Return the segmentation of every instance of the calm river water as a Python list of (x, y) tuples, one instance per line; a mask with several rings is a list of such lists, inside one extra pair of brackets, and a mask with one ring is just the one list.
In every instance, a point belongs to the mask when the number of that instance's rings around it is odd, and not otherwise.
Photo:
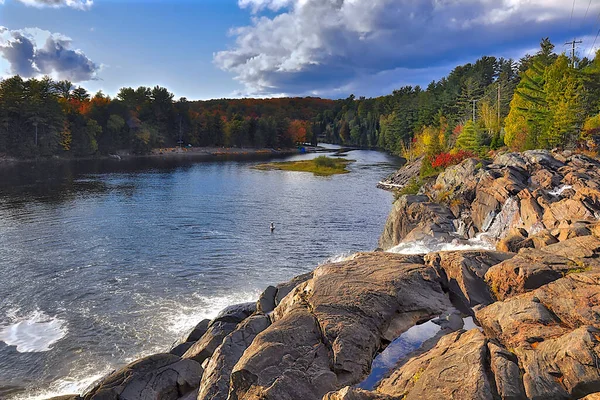
[[(229, 304), (255, 300), (262, 289), (310, 270), (325, 260), (352, 252), (374, 249), (392, 203), (392, 195), (375, 187), (378, 181), (398, 168), (399, 160), (375, 151), (351, 151), (347, 157), (354, 160), (350, 174), (319, 178), (307, 173), (256, 170), (249, 168), (259, 161), (195, 162), (188, 160), (93, 161), (56, 164), (23, 164), (0, 170), (0, 398), (39, 398), (80, 391), (99, 377), (128, 362), (145, 355), (169, 350), (170, 345), (200, 320), (212, 316)], [(273, 235), (268, 228), (271, 220), (277, 225)], [(294, 159), (312, 158), (311, 154), (288, 157)]]

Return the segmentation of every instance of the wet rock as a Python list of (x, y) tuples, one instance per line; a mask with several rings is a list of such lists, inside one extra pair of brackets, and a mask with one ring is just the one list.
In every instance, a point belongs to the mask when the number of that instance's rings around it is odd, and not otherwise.
[(275, 301), (275, 297), (277, 294), (277, 288), (272, 286), (268, 286), (261, 294), (257, 303), (257, 312), (266, 314), (272, 312), (276, 306)]
[[(478, 230), (485, 231), (486, 225), (491, 216), (495, 215), (500, 212), (502, 206), (509, 198), (514, 197), (519, 193), (526, 188), (527, 177), (523, 170), (511, 167), (507, 167), (500, 169), (492, 169), (485, 172), (478, 183), (476, 191), (476, 196), (471, 206), (471, 217)], [(511, 227), (513, 221), (507, 221)]]
[(78, 395), (62, 395), (64, 396), (60, 396), (47, 399), (45, 400), (81, 400), (82, 398)]
[(186, 359), (191, 359), (201, 364), (212, 355), (217, 348), (222, 342), (225, 337), (235, 330), (238, 323), (234, 322), (214, 321), (211, 325), (206, 333), (186, 351), (182, 357)]
[(194, 342), (198, 340), (205, 334), (208, 329), (210, 322), (211, 321), (207, 319), (200, 321), (188, 336), (184, 342)]
[(447, 239), (451, 238), (449, 234), (455, 230), (453, 222), (454, 217), (451, 211), (445, 206), (430, 202), (427, 196), (402, 196), (395, 203), (386, 223), (385, 229), (379, 243), (379, 247), (386, 250), (391, 248), (406, 240), (419, 240), (435, 238)]
[(394, 398), (401, 398), (406, 400), (463, 399), (492, 399), (494, 394), (486, 369), (487, 349), (487, 340), (479, 330), (474, 329), (467, 332), (461, 331), (444, 336), (433, 349), (419, 356), (409, 360), (387, 378), (383, 379), (376, 389), (377, 393), (388, 395)]
[(307, 309), (297, 308), (275, 322), (270, 327), (259, 334), (234, 367), (231, 376), (230, 400), (255, 399), (274, 400), (321, 399), (323, 395), (336, 389), (337, 379), (330, 366), (329, 349), (324, 342), (320, 326), (315, 317)]
[(496, 391), (502, 400), (526, 400), (525, 391), (522, 381), (517, 357), (506, 349), (489, 341), (488, 346), (490, 357), (490, 365), (494, 378), (496, 386)]
[(425, 260), (426, 264), (442, 271), (443, 276), (447, 278), (447, 284), (450, 290), (462, 304), (464, 308), (469, 309), (480, 304), (486, 305), (495, 302), (484, 279), (485, 275), (489, 268), (513, 257), (514, 254), (490, 251), (454, 251), (452, 252), (445, 252), (431, 253), (425, 256)]
[(566, 165), (553, 157), (552, 153), (546, 150), (530, 150), (522, 153), (522, 157), (526, 159), (529, 164), (535, 166), (541, 166), (547, 168), (551, 170), (557, 170)]
[(169, 354), (158, 354), (137, 361), (110, 375), (101, 381), (97, 386), (84, 396), (84, 400), (176, 400), (180, 397), (192, 391), (198, 387), (203, 372), (200, 364), (192, 360), (182, 359), (177, 356)]
[[(490, 268), (485, 275), (485, 280), (491, 289), (493, 295), (499, 300), (504, 300), (510, 297), (536, 289), (544, 285), (560, 278), (566, 273), (573, 268), (573, 262), (566, 257), (541, 250), (533, 249), (522, 249), (516, 256), (497, 265)], [(557, 244), (546, 247), (544, 250)]]
[(172, 348), (169, 353), (177, 356), (181, 357), (193, 346), (195, 342), (184, 342)]
[(242, 356), (244, 352), (250, 345), (256, 336), (270, 325), (270, 319), (262, 314), (248, 318), (237, 327), (235, 331), (228, 335), (217, 349), (211, 358), (205, 370), (199, 391), (198, 400), (227, 400), (229, 389), (229, 385), (230, 375), (233, 368)]
[(256, 303), (252, 302), (247, 303), (239, 304), (227, 307), (220, 312), (217, 316), (211, 323), (212, 325), (216, 322), (229, 322), (238, 323), (249, 317), (251, 315), (256, 312)]

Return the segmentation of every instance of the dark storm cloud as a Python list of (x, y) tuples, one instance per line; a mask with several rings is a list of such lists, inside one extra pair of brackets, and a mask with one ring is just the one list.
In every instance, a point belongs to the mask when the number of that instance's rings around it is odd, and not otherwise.
[[(5, 28), (0, 27), (0, 55), (10, 63), (10, 73), (28, 77), (40, 75), (49, 75), (59, 79), (67, 79), (73, 82), (78, 82), (94, 80), (100, 67), (79, 50), (71, 50), (71, 40), (58, 34), (53, 34), (37, 29), (27, 29), (19, 31), (9, 31)], [(34, 36), (47, 36), (44, 46), (37, 48)]]
[[(222, 69), (233, 73), (247, 88), (250, 93), (329, 93), (352, 87), (361, 87), (360, 81), (377, 81), (376, 77), (408, 75), (415, 71), (421, 76), (427, 75), (422, 69), (429, 66), (440, 67), (489, 52), (497, 53), (510, 49), (521, 48), (530, 41), (534, 42), (569, 23), (572, 2), (561, 0), (239, 0), (239, 5), (252, 11), (254, 15), (251, 25), (235, 29), (231, 32), (235, 39), (235, 45), (230, 49), (215, 54), (215, 63)], [(574, 11), (574, 22), (579, 25), (587, 7), (587, 2), (579, 2)], [(593, 5), (588, 15), (597, 15), (600, 5)]]

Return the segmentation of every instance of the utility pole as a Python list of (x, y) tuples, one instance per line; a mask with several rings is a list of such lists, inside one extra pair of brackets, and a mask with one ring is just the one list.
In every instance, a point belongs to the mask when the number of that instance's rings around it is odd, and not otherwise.
[(572, 45), (572, 56), (571, 58), (572, 62), (572, 66), (575, 67), (575, 59), (576, 45), (578, 44), (582, 44), (583, 42), (583, 41), (574, 39), (573, 41), (567, 42), (566, 41), (565, 45)]

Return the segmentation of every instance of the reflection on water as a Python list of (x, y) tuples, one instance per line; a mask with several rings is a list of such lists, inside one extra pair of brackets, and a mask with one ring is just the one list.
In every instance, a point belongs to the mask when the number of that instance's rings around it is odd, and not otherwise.
[[(351, 174), (315, 178), (312, 174), (281, 171), (258, 171), (249, 167), (259, 162), (253, 159), (225, 162), (198, 162), (188, 159), (142, 159), (118, 162), (111, 160), (66, 163), (18, 164), (2, 170), (0, 182), (0, 332), (22, 321), (30, 321), (38, 312), (50, 321), (60, 321), (65, 338), (49, 343), (49, 351), (21, 352), (8, 340), (0, 343), (0, 399), (10, 395), (24, 398), (79, 391), (94, 378), (142, 355), (164, 351), (187, 329), (231, 303), (255, 300), (262, 289), (307, 271), (329, 257), (375, 248), (393, 199), (391, 194), (375, 188), (377, 182), (396, 169), (399, 160), (374, 151), (351, 151), (348, 157), (358, 161), (350, 166)], [(271, 235), (269, 222), (274, 221), (278, 229)], [(295, 159), (315, 157), (311, 154), (289, 157)]]

